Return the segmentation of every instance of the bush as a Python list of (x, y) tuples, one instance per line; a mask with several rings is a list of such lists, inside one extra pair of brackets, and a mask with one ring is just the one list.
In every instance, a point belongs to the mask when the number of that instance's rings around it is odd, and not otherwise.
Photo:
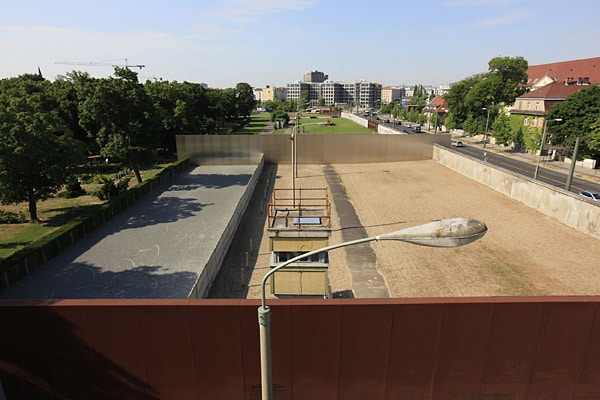
[(102, 186), (94, 193), (98, 198), (103, 201), (109, 200), (117, 196), (121, 193), (125, 192), (128, 188), (129, 182), (131, 178), (127, 177), (118, 181), (116, 185), (114, 180), (106, 177), (102, 177), (101, 180)]
[(65, 191), (60, 194), (61, 197), (70, 198), (75, 198), (86, 194), (85, 190), (82, 188), (78, 178), (74, 175), (70, 175), (67, 179), (65, 186)]
[(27, 219), (26, 215), (22, 212), (17, 213), (1, 210), (0, 211), (0, 224), (15, 224), (24, 223), (28, 220)]

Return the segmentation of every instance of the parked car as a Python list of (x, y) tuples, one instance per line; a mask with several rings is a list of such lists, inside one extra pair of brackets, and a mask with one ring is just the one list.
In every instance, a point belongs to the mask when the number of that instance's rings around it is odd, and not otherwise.
[(417, 125), (416, 125), (412, 127), (412, 132), (416, 133), (420, 133), (421, 131), (421, 126)]
[(452, 141), (451, 144), (451, 146), (456, 147), (464, 147), (464, 143), (463, 145), (462, 141)]
[(587, 190), (581, 190), (580, 192), (579, 190), (579, 195), (585, 198), (593, 201), (600, 202), (600, 193), (595, 191)]

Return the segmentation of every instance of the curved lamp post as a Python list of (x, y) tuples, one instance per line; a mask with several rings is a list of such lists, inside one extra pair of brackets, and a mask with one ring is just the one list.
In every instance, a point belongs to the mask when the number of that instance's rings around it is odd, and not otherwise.
[(339, 248), (373, 241), (388, 240), (395, 240), (430, 247), (456, 247), (468, 244), (483, 237), (487, 231), (487, 225), (481, 221), (464, 218), (450, 218), (400, 230), (377, 236), (359, 239), (328, 246), (302, 254), (280, 264), (266, 273), (262, 280), (261, 288), (262, 302), (258, 310), (258, 317), (260, 337), (261, 381), (262, 400), (271, 400), (273, 396), (272, 387), (271, 346), (270, 335), (270, 308), (266, 304), (265, 286), (268, 278), (281, 269), (295, 262), (319, 253)]
[(483, 148), (487, 147), (486, 146), (487, 138), (488, 134), (488, 130), (490, 113), (490, 108), (488, 107), (483, 107), (482, 110), (486, 110), (487, 108), (487, 115), (485, 133), (484, 132)]

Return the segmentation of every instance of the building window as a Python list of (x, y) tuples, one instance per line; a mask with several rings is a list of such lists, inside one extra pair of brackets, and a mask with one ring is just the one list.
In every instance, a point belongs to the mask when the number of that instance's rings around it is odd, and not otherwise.
[[(328, 263), (328, 254), (325, 252), (321, 252), (323, 253), (314, 254), (306, 258), (296, 261), (299, 263), (319, 262), (324, 263)], [(276, 262), (279, 263), (287, 261), (304, 253), (305, 252), (276, 252)]]
[(539, 102), (536, 102), (535, 105), (535, 110), (539, 110)]

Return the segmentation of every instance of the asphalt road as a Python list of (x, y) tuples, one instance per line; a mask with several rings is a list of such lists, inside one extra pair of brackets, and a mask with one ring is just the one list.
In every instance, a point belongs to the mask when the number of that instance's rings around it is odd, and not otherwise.
[[(465, 147), (452, 148), (461, 153), (481, 160), (485, 157), (488, 163), (522, 175), (530, 178), (534, 177), (536, 167), (536, 163), (527, 162), (501, 153), (497, 153), (495, 149), (466, 145)], [(538, 180), (547, 184), (564, 189), (568, 178), (569, 170), (562, 167), (559, 169), (553, 169), (545, 167), (546, 161), (542, 158), (537, 176)], [(573, 176), (570, 191), (576, 193), (583, 189), (600, 191), (600, 184), (587, 179), (583, 179)], [(551, 165), (556, 162), (550, 162)]]

